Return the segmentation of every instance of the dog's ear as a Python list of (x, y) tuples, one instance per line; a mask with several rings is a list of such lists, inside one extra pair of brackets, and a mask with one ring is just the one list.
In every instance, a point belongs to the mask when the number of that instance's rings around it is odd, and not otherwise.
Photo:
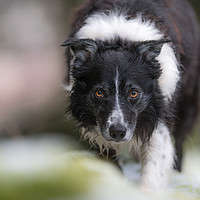
[(74, 39), (72, 38), (67, 40), (60, 46), (70, 46), (75, 56), (74, 65), (75, 68), (80, 68), (85, 61), (92, 57), (95, 53), (97, 49), (97, 45), (95, 41), (90, 39)]
[(138, 47), (139, 51), (140, 54), (148, 61), (150, 61), (154, 59), (159, 56), (160, 53), (163, 45), (166, 43), (168, 43), (172, 41), (168, 39), (161, 39), (163, 40), (158, 40), (146, 41), (139, 43), (137, 47)]

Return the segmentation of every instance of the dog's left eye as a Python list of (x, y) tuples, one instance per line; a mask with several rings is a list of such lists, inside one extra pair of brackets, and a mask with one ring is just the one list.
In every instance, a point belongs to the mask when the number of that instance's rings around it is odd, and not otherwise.
[(130, 96), (132, 99), (137, 98), (139, 94), (138, 93), (137, 91), (133, 89), (132, 91), (131, 89)]
[(104, 92), (101, 90), (96, 90), (95, 93), (96, 97), (101, 98), (105, 97), (104, 96)]

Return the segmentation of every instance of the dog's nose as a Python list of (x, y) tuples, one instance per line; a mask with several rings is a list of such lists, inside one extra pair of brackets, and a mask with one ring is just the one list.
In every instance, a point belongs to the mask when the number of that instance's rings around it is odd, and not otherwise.
[(110, 126), (109, 131), (111, 137), (114, 141), (118, 142), (124, 138), (126, 134), (126, 130), (127, 130), (125, 126), (121, 124), (114, 124)]

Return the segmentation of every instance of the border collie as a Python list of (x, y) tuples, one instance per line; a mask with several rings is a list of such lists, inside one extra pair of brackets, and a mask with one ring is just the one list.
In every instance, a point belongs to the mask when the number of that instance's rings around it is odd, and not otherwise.
[[(155, 190), (165, 187), (171, 170), (174, 166), (181, 172), (182, 148), (183, 142), (188, 132), (190, 132), (197, 116), (198, 112), (200, 77), (200, 36), (199, 25), (192, 9), (188, 3), (184, 0), (89, 0), (80, 7), (76, 14), (69, 37), (62, 46), (67, 46), (66, 54), (69, 71), (67, 79), (70, 96), (70, 104), (69, 109), (83, 130), (82, 134), (85, 139), (89, 139), (90, 143), (99, 148), (101, 153), (114, 151), (118, 156), (123, 148), (127, 148), (132, 152), (137, 153), (142, 164), (140, 185), (142, 189)], [(175, 148), (172, 142), (172, 136), (175, 140)]]

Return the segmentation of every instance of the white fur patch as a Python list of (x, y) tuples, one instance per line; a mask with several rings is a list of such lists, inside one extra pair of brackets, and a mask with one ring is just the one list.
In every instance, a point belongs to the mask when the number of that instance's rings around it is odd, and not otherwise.
[(128, 149), (130, 153), (132, 151), (133, 151), (137, 152), (140, 147), (141, 147), (142, 143), (139, 138), (138, 140), (134, 137), (128, 142), (124, 142), (120, 143), (110, 142), (104, 139), (104, 138), (101, 133), (101, 132), (98, 127), (95, 127), (96, 129), (92, 131), (89, 131), (83, 128), (82, 131), (82, 138), (85, 140), (89, 140), (90, 145), (94, 146), (98, 146), (100, 151), (100, 154), (107, 152), (108, 154), (109, 150), (110, 149), (114, 149), (116, 152), (117, 157), (124, 149)]
[[(146, 20), (142, 19), (142, 15), (139, 15), (134, 19), (127, 20), (125, 15), (114, 13), (111, 12), (109, 15), (102, 13), (93, 14), (85, 20), (85, 25), (77, 32), (76, 37), (80, 39), (89, 38), (95, 40), (99, 39), (104, 41), (107, 40), (111, 40), (119, 37), (125, 40), (138, 41), (158, 40), (163, 38), (163, 34), (158, 30), (153, 22)], [(168, 44), (164, 44), (161, 52), (157, 59), (160, 63), (162, 70), (162, 74), (159, 80), (159, 84), (163, 94), (166, 100), (170, 100), (174, 92), (175, 92), (176, 86), (180, 78), (178, 67), (178, 63), (174, 52), (172, 47)]]
[(125, 16), (124, 15), (120, 15), (116, 13), (111, 13), (108, 15), (104, 13), (99, 13), (92, 15), (86, 19), (85, 24), (79, 31), (76, 35), (77, 38), (89, 38), (94, 40), (98, 39), (103, 40), (110, 40), (115, 39), (116, 35), (124, 39), (135, 41), (156, 40), (160, 39), (164, 36), (163, 35), (158, 29), (156, 29), (155, 25), (149, 21), (143, 21), (141, 15), (139, 15), (134, 19), (127, 20)]

